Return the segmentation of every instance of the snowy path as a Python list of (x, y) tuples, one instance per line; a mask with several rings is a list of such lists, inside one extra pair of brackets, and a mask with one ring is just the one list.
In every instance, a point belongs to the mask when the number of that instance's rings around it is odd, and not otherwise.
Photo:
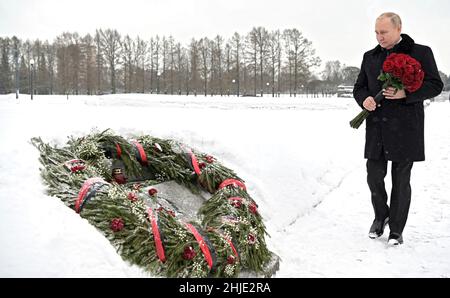
[[(449, 123), (450, 117), (448, 109), (440, 110), (446, 106), (436, 104), (428, 108), (427, 114), (433, 113), (433, 119), (427, 119), (426, 139), (427, 143), (427, 161), (422, 163), (415, 163), (412, 174), (412, 200), (409, 218), (404, 233), (405, 244), (399, 247), (391, 247), (387, 246), (388, 226), (382, 237), (373, 241), (367, 237), (368, 230), (373, 219), (369, 190), (354, 185), (365, 183), (365, 163), (361, 159), (361, 166), (344, 178), (341, 184), (328, 195), (323, 202), (307, 215), (300, 218), (295, 224), (279, 231), (286, 236), (277, 245), (280, 253), (283, 257), (283, 268), (278, 277), (450, 277), (450, 198), (448, 190), (448, 180), (450, 176), (449, 150), (450, 146), (450, 127), (441, 123)], [(388, 174), (386, 182), (388, 195), (390, 191), (390, 174)]]
[(370, 240), (366, 234), (374, 216), (365, 179), (365, 161), (362, 156), (365, 129), (353, 130), (348, 127), (348, 121), (358, 112), (352, 100), (331, 98), (309, 99), (277, 99), (277, 105), (270, 98), (237, 100), (232, 98), (216, 99), (154, 96), (150, 99), (141, 95), (118, 95), (106, 97), (80, 97), (66, 101), (64, 97), (50, 97), (38, 96), (34, 102), (25, 101), (15, 102), (13, 95), (0, 96), (0, 276), (39, 277), (96, 276), (132, 277), (147, 276), (140, 269), (123, 262), (106, 239), (85, 221), (55, 198), (47, 196), (39, 176), (38, 152), (28, 142), (32, 136), (42, 136), (44, 140), (64, 144), (68, 135), (89, 133), (92, 127), (111, 128), (119, 134), (142, 133), (178, 139), (202, 151), (212, 154), (244, 178), (250, 193), (257, 201), (271, 237), (267, 239), (269, 248), (283, 258), (277, 277), (330, 277), (353, 276), (437, 277), (450, 276), (450, 190), (447, 181), (450, 176), (450, 105), (448, 101), (431, 104), (426, 110), (426, 162), (414, 164), (412, 175), (413, 194), (410, 215), (404, 234), (405, 244), (397, 248), (388, 248), (386, 244), (388, 231), (379, 240)]

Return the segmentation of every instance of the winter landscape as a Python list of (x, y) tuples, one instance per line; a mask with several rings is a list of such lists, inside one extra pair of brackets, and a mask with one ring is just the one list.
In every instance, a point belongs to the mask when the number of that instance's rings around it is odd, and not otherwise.
[[(63, 147), (71, 137), (78, 138), (108, 129), (126, 139), (111, 138), (116, 145), (115, 153), (126, 164), (117, 140), (121, 139), (130, 163), (132, 137), (148, 135), (185, 144), (178, 147), (181, 170), (169, 178), (179, 177), (206, 188), (198, 166), (194, 167), (195, 151), (210, 155), (246, 182), (245, 212), (261, 225), (261, 215), (269, 235), (265, 239), (268, 250), (258, 248), (254, 230), (236, 229), (247, 257), (240, 258), (229, 240), (232, 239), (217, 226), (202, 224), (228, 247), (222, 250), (222, 266), (244, 265), (249, 259), (253, 265), (270, 257), (267, 251), (281, 258), (274, 278), (397, 277), (450, 278), (450, 41), (442, 37), (448, 35), (450, 1), (330, 0), (0, 0), (0, 277), (157, 277), (142, 268), (124, 260), (107, 238), (92, 225), (92, 218), (102, 223), (110, 233), (120, 232), (125, 225), (119, 220), (114, 228), (91, 212), (91, 218), (81, 216), (49, 193), (41, 175), (40, 153), (30, 140), (39, 136), (44, 142)], [(369, 228), (375, 218), (367, 182), (366, 160), (364, 159), (365, 123), (358, 130), (350, 127), (350, 121), (361, 111), (353, 97), (361, 101), (377, 93), (379, 80), (397, 77), (403, 85), (389, 95), (410, 101), (397, 112), (416, 125), (420, 116), (422, 98), (425, 112), (425, 162), (414, 162), (410, 183), (413, 191), (407, 224), (403, 232), (404, 245), (388, 246), (389, 227), (379, 239), (368, 239)], [(158, 223), (147, 209), (147, 215), (120, 204), (140, 201), (100, 201), (117, 203), (113, 208), (125, 210), (141, 221), (134, 226), (153, 250), (138, 254), (153, 265), (161, 260), (156, 233)], [(187, 262), (202, 277), (215, 270), (198, 270), (192, 263), (212, 268), (198, 235), (187, 228), (191, 239), (185, 242), (173, 237), (174, 265), (193, 260), (196, 252), (187, 244), (190, 259), (178, 249), (190, 240), (206, 257), (198, 262)], [(397, 142), (411, 131), (420, 137), (411, 137), (413, 145), (421, 141), (419, 130), (394, 125), (390, 136)], [(105, 167), (107, 154), (99, 150), (105, 179), (112, 183), (116, 168)], [(398, 63), (389, 64), (400, 72), (386, 70), (384, 63), (395, 55), (385, 50), (401, 53)], [(71, 183), (73, 170), (53, 161)], [(389, 197), (391, 191), (391, 164), (385, 180)], [(238, 276), (239, 271), (216, 270), (227, 277)], [(228, 217), (230, 225), (245, 222), (240, 216)], [(162, 147), (151, 139), (147, 144), (152, 152)], [(150, 173), (160, 183), (167, 172)], [(168, 224), (166, 230), (179, 237), (179, 230)], [(187, 268), (174, 266), (175, 276)], [(380, 137), (381, 131), (371, 130), (371, 137)], [(152, 241), (142, 232), (152, 229)], [(422, 147), (400, 144), (399, 149)], [(126, 229), (116, 244), (129, 235)], [(394, 123), (405, 123), (395, 114)], [(231, 179), (230, 171), (202, 173), (225, 173)], [(377, 46), (370, 56), (363, 54)], [(99, 203), (98, 210), (110, 210)], [(223, 220), (223, 216), (213, 215), (212, 218)]]
[(405, 243), (399, 247), (387, 247), (387, 234), (376, 240), (368, 239), (367, 234), (373, 218), (363, 156), (364, 124), (358, 131), (350, 128), (348, 121), (360, 110), (352, 98), (268, 97), (252, 98), (124, 94), (97, 96), (35, 96), (32, 102), (24, 93), (17, 101), (14, 94), (0, 95), (0, 198), (1, 228), (0, 277), (144, 277), (149, 275), (137, 267), (125, 263), (106, 239), (93, 227), (55, 197), (48, 196), (39, 174), (39, 152), (29, 143), (32, 137), (41, 136), (45, 141), (63, 145), (69, 135), (85, 135), (94, 128), (103, 129), (110, 128), (123, 136), (140, 133), (179, 140), (201, 151), (209, 153), (234, 170), (245, 180), (251, 195), (258, 203), (270, 236), (267, 240), (269, 249), (281, 257), (280, 269), (274, 277), (450, 277), (450, 200), (447, 180), (450, 174), (449, 154), (450, 142), (450, 103), (446, 92), (433, 101), (426, 101), (426, 161), (414, 164), (412, 179), (413, 194), (409, 219), (404, 233)]

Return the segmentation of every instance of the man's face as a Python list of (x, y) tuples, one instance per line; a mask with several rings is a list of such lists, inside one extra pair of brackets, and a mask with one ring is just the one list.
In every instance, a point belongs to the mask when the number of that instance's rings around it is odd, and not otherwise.
[(401, 31), (401, 27), (396, 28), (396, 27), (389, 18), (381, 18), (376, 21), (375, 27), (376, 37), (378, 42), (380, 46), (386, 49), (390, 49), (393, 48), (400, 38)]

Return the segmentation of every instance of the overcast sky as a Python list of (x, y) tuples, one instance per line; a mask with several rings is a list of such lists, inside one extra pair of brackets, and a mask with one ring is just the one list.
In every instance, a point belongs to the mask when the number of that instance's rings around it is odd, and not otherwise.
[(399, 13), (403, 21), (403, 32), (408, 34), (418, 43), (428, 45), (433, 49), (439, 69), (448, 75), (450, 71), (450, 35), (447, 30), (450, 26), (450, 0), (345, 0), (341, 1), (321, 0), (141, 0), (0, 0), (0, 36), (5, 37), (15, 35), (23, 39), (47, 39), (51, 41), (58, 35), (65, 31), (77, 32), (82, 35), (95, 33), (95, 28), (115, 28), (123, 35), (138, 36), (149, 39), (153, 35), (172, 35), (186, 46), (191, 38), (212, 37), (219, 34), (228, 39), (235, 32), (246, 35), (254, 26), (263, 26), (270, 30), (292, 28), (297, 28), (312, 42), (317, 54), (323, 61), (321, 69), (325, 61), (338, 60), (348, 65), (359, 67), (364, 52), (377, 45), (374, 30), (375, 19), (381, 12), (392, 11)]

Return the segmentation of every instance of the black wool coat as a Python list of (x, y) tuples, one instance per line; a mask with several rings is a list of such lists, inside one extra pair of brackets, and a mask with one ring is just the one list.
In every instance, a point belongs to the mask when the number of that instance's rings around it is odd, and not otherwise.
[(435, 60), (431, 49), (427, 46), (416, 44), (412, 38), (405, 34), (401, 34), (402, 40), (388, 52), (379, 45), (364, 54), (361, 69), (354, 87), (353, 95), (360, 107), (368, 96), (375, 96), (382, 88), (383, 83), (377, 79), (381, 71), (384, 60), (391, 52), (408, 54), (420, 62), (425, 75), (422, 87), (413, 93), (406, 92), (406, 98), (394, 100), (385, 99), (381, 100), (381, 106), (371, 113), (366, 120), (366, 140), (364, 157), (368, 159), (384, 159), (398, 162), (411, 161), (425, 161), (424, 138), (424, 112), (423, 101), (436, 96), (442, 92), (443, 83), (439, 75)]

